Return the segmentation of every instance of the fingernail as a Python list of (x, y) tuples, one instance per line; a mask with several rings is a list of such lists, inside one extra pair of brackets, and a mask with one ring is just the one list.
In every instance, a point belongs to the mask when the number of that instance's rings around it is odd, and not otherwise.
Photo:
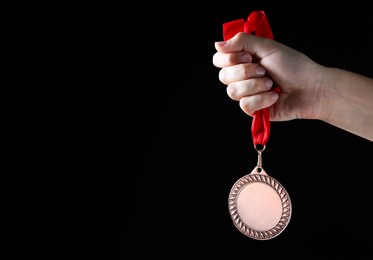
[(221, 47), (225, 45), (226, 43), (226, 41), (217, 41), (219, 42), (215, 42), (215, 44)]
[(267, 90), (268, 88), (268, 90), (272, 88), (273, 82), (271, 79), (266, 79), (265, 82), (265, 86)]
[(261, 76), (265, 74), (265, 69), (263, 67), (259, 66), (258, 67), (257, 65), (256, 70), (257, 75)]
[(272, 100), (277, 100), (279, 96), (279, 94), (275, 92), (270, 95), (270, 96)]

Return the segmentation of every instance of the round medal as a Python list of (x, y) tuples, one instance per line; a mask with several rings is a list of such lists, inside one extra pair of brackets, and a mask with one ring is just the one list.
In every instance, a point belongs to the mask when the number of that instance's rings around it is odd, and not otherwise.
[(244, 235), (257, 240), (267, 240), (275, 237), (281, 233), (286, 227), (291, 219), (292, 207), (289, 195), (282, 185), (276, 180), (268, 175), (263, 168), (256, 166), (250, 174), (244, 176), (235, 183), (230, 192), (228, 201), (229, 211), (232, 220), (235, 225)]

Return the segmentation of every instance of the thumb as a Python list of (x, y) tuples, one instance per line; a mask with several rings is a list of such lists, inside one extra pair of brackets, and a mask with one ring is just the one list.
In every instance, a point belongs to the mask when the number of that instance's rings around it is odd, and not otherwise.
[(242, 32), (240, 32), (228, 40), (224, 41), (215, 42), (215, 47), (218, 52), (226, 53), (235, 52), (243, 52), (241, 51), (247, 52), (258, 58), (262, 58), (266, 55), (263, 46), (267, 46), (270, 40), (270, 39), (265, 38)]

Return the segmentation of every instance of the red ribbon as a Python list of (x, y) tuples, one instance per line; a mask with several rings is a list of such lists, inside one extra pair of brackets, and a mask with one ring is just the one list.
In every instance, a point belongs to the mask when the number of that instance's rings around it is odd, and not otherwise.
[[(273, 39), (273, 34), (264, 11), (253, 11), (248, 17), (246, 21), (244, 19), (240, 19), (229, 22), (223, 24), (223, 34), (224, 40), (228, 40), (238, 33), (242, 32), (250, 34), (254, 34), (257, 36)], [(269, 112), (268, 108), (264, 108), (255, 112), (253, 116), (252, 126), (251, 128), (254, 146), (261, 145), (265, 146), (269, 138), (270, 130), (270, 125)]]

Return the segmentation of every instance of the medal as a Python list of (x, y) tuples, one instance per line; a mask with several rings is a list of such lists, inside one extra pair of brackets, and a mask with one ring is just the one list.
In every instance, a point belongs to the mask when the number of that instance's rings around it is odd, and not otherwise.
[[(290, 197), (285, 188), (275, 179), (267, 174), (262, 165), (262, 153), (265, 149), (269, 137), (270, 127), (269, 110), (266, 108), (256, 111), (253, 117), (252, 126), (251, 130), (253, 139), (254, 147), (258, 153), (258, 157), (257, 164), (250, 173), (240, 178), (232, 187), (228, 199), (228, 207), (231, 218), (234, 224), (239, 231), (250, 238), (258, 240), (267, 240), (275, 237), (281, 233), (287, 226), (291, 218), (292, 208)], [(246, 21), (242, 19), (223, 24), (224, 38), (226, 40), (232, 37), (237, 33), (241, 31), (272, 39), (273, 35), (267, 20), (264, 11), (256, 11), (251, 13)], [(272, 90), (280, 92), (280, 88), (277, 86)]]
[(258, 165), (253, 169), (251, 173), (240, 178), (233, 186), (229, 194), (228, 202), (229, 212), (234, 225), (245, 235), (251, 238), (259, 240), (265, 240), (270, 239), (278, 235), (285, 229), (289, 222), (292, 210), (290, 198), (284, 187), (275, 179), (271, 177), (266, 173), (261, 164), (261, 156), (262, 150), (258, 150)]

